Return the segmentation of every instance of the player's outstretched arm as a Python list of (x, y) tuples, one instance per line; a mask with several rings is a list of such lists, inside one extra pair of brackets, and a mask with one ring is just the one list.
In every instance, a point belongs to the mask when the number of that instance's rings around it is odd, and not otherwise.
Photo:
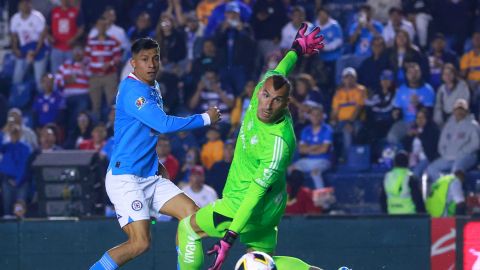
[(250, 218), (255, 207), (264, 196), (271, 185), (281, 178), (285, 171), (290, 161), (290, 155), (288, 146), (281, 137), (275, 136), (273, 140), (269, 142), (263, 147), (271, 151), (263, 151), (260, 160), (260, 164), (255, 173), (254, 178), (245, 194), (244, 199), (235, 215), (231, 224), (225, 235), (208, 253), (210, 255), (215, 255), (215, 260), (209, 270), (215, 270), (220, 269), (227, 255), (229, 250), (235, 241), (239, 233), (243, 230)]
[(169, 133), (194, 129), (213, 124), (217, 122), (220, 118), (220, 113), (218, 109), (214, 108), (210, 108), (206, 113), (193, 115), (188, 117), (179, 117), (167, 115), (164, 111), (157, 106), (156, 102), (149, 97), (132, 90), (126, 93), (126, 97), (123, 101), (126, 112), (134, 117), (146, 125), (160, 133)]

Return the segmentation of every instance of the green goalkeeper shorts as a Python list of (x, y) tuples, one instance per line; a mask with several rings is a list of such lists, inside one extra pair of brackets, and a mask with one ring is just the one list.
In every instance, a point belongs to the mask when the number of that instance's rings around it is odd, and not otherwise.
[[(224, 205), (224, 201), (220, 199), (200, 209), (196, 214), (196, 223), (208, 236), (213, 237), (222, 238), (229, 227), (233, 219), (234, 213)], [(260, 226), (257, 224), (247, 223), (247, 224), (240, 234), (240, 241), (247, 246), (247, 248), (268, 253), (274, 253), (277, 243), (277, 237), (278, 231), (277, 226)]]

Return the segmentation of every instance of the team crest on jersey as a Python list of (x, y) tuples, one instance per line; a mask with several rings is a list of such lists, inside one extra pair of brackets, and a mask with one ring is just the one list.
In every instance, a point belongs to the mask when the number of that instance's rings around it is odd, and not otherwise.
[(135, 102), (135, 104), (137, 108), (138, 109), (140, 110), (145, 104), (146, 103), (146, 99), (142, 96), (143, 97), (139, 97)]
[(134, 211), (138, 211), (142, 209), (143, 207), (142, 201), (141, 203), (139, 200), (134, 200), (136, 201), (133, 201), (131, 206)]

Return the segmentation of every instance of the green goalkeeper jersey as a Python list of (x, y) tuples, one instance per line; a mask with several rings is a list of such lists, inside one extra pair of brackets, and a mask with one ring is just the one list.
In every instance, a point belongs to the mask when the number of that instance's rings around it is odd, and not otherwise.
[(296, 142), (291, 115), (287, 109), (281, 119), (275, 123), (269, 124), (260, 121), (257, 116), (258, 100), (258, 93), (267, 78), (273, 75), (280, 75), (287, 76), (298, 58), (295, 52), (289, 52), (274, 70), (267, 72), (263, 79), (256, 87), (239, 132), (233, 160), (223, 192), (224, 203), (234, 215), (234, 219), (229, 229), (239, 232), (245, 227), (246, 223), (251, 223), (263, 226), (270, 225), (277, 225), (285, 210), (287, 197), (286, 192), (286, 170), (291, 161), (296, 146)]

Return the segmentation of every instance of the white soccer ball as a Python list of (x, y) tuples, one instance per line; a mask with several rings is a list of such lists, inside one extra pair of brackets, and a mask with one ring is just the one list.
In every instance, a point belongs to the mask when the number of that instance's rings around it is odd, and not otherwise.
[(275, 270), (277, 269), (272, 257), (265, 253), (263, 252), (255, 251), (253, 252), (247, 253), (242, 256), (238, 261), (235, 266), (235, 270)]

